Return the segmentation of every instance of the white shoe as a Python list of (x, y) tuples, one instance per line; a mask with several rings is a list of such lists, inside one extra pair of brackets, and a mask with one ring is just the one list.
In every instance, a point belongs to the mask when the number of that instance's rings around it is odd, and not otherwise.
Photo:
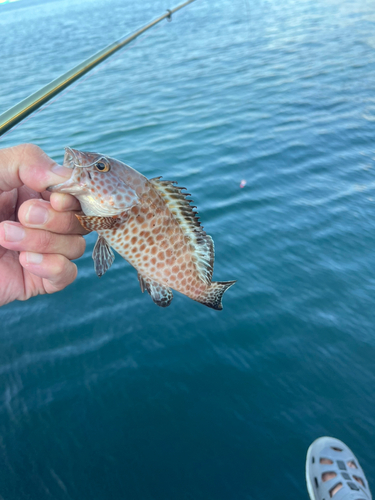
[(313, 442), (308, 450), (306, 460), (306, 479), (308, 492), (311, 500), (372, 500), (372, 498), (368, 483), (361, 467), (357, 459), (351, 450), (340, 440), (330, 437), (321, 437)]

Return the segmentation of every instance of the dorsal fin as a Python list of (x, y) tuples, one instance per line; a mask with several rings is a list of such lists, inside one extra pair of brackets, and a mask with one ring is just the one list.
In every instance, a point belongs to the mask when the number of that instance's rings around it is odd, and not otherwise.
[(174, 217), (177, 220), (185, 235), (189, 237), (194, 247), (194, 254), (196, 258), (195, 264), (201, 278), (206, 283), (210, 283), (212, 278), (214, 259), (214, 244), (211, 236), (207, 235), (200, 223), (197, 213), (191, 205), (192, 200), (186, 199), (190, 194), (181, 192), (184, 188), (175, 185), (177, 181), (171, 181), (161, 180), (161, 177), (150, 179), (150, 182), (163, 198)]

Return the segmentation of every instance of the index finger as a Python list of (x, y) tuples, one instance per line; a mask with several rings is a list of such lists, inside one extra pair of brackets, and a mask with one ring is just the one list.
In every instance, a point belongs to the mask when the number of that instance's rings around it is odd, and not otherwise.
[(65, 179), (70, 178), (72, 170), (59, 165), (52, 159), (40, 148), (33, 144), (23, 144), (0, 150), (0, 192), (8, 191), (25, 185), (38, 192), (43, 192), (50, 186), (54, 184), (61, 183), (62, 178)]

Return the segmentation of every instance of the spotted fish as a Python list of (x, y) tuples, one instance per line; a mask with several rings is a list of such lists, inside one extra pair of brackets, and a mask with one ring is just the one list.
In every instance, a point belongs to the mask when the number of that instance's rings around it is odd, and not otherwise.
[(96, 274), (100, 277), (109, 269), (114, 260), (113, 248), (137, 270), (141, 291), (147, 290), (156, 304), (162, 307), (168, 306), (173, 298), (172, 288), (205, 305), (217, 310), (222, 310), (222, 295), (236, 281), (220, 282), (212, 282), (214, 259), (214, 246), (212, 238), (205, 233), (186, 194), (180, 191), (186, 188), (177, 187), (176, 182), (166, 181), (159, 177), (149, 180), (137, 171), (115, 159), (96, 153), (82, 152), (67, 147), (63, 165), (72, 169), (72, 175), (66, 182), (50, 187), (48, 191), (71, 194), (80, 201), (84, 215), (77, 215), (82, 226), (88, 230), (97, 231), (98, 237), (93, 253)]

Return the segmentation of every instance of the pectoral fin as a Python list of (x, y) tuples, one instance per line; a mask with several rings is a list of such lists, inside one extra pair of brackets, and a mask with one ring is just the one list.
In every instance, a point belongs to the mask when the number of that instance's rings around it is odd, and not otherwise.
[(85, 216), (76, 214), (76, 216), (79, 221), (84, 228), (89, 231), (96, 231), (105, 229), (109, 229), (113, 228), (118, 221), (117, 216), (104, 217), (98, 216)]
[(115, 257), (110, 247), (106, 241), (102, 236), (99, 236), (95, 245), (92, 256), (94, 263), (96, 274), (100, 277), (105, 274), (105, 273), (111, 266), (115, 258)]
[(157, 305), (161, 307), (165, 307), (169, 306), (173, 298), (173, 294), (170, 288), (155, 281), (148, 277), (144, 277), (138, 273), (138, 277), (140, 284), (142, 293), (146, 289), (151, 296), (153, 300)]

